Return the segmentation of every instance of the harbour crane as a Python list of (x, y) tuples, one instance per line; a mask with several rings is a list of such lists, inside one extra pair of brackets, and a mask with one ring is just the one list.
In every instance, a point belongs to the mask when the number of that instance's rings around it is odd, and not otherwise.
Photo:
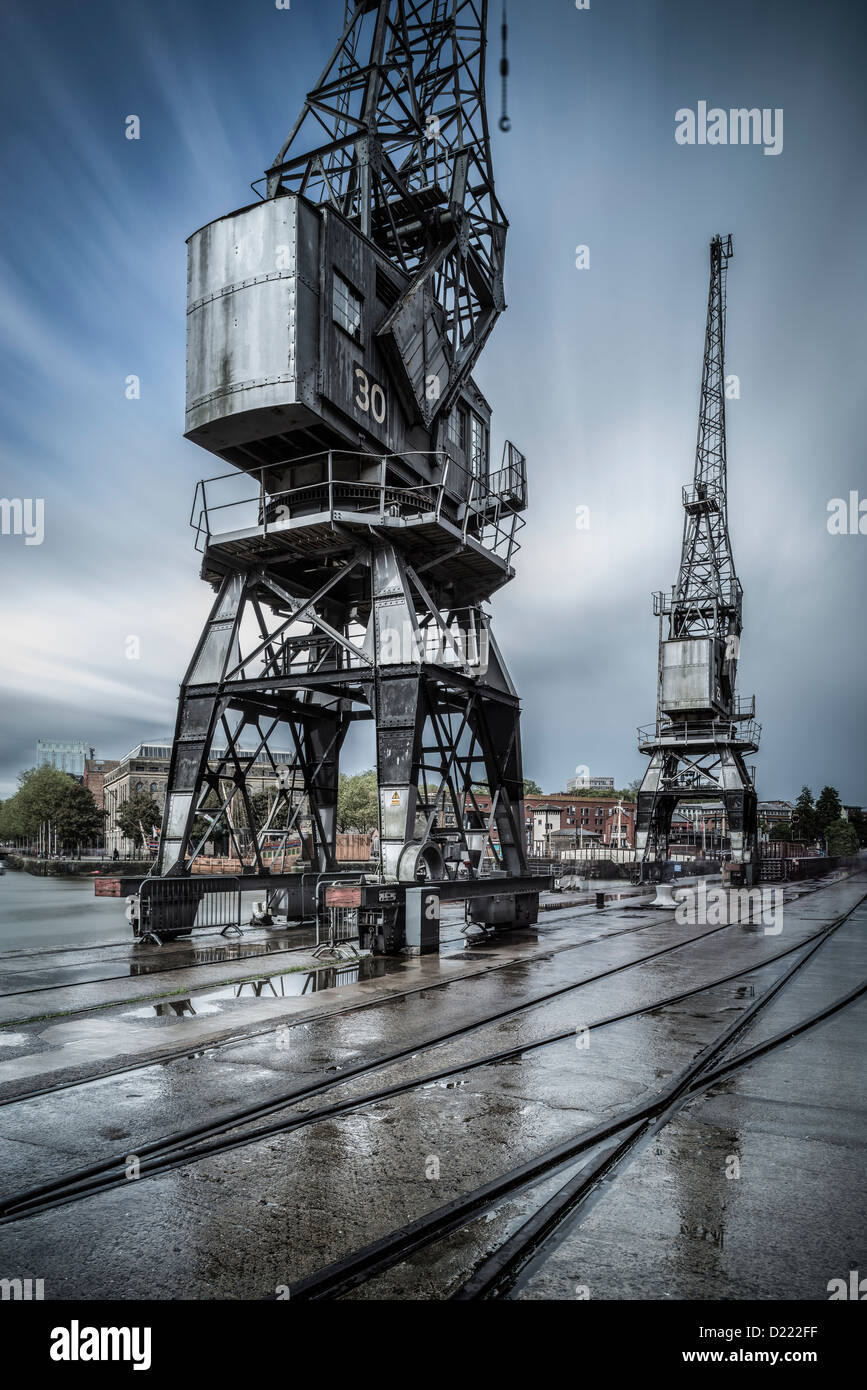
[[(487, 603), (512, 578), (527, 497), (525, 455), (507, 441), (498, 467), (491, 462), (491, 409), (473, 378), (473, 368), (505, 305), (503, 282), (507, 221), (495, 194), (485, 96), (487, 0), (348, 0), (341, 34), (288, 136), (255, 188), (257, 201), (208, 224), (189, 238), (186, 437), (229, 466), (229, 473), (199, 484), (192, 514), (205, 578), (215, 590), (214, 602), (182, 684), (157, 864), (142, 893), (139, 930), (162, 938), (193, 930), (204, 896), (221, 885), (196, 873), (208, 842), (222, 828), (246, 886), (263, 888), (270, 909), (296, 921), (336, 901), (357, 910), (362, 944), (382, 953), (406, 948), (406, 893), (425, 882), (437, 896), (466, 899), (470, 921), (483, 929), (536, 921), (540, 881), (530, 877), (525, 854), (519, 699), (493, 634)], [(347, 875), (336, 859), (340, 749), (358, 719), (375, 723), (379, 858), (378, 872)], [(309, 873), (277, 873), (275, 854), (300, 826)], [(273, 776), (274, 795), (264, 819), (249, 782)]]
[(725, 337), (727, 268), (733, 254), (732, 237), (715, 236), (710, 243), (710, 278), (693, 485), (682, 487), (683, 537), (678, 579), (671, 591), (654, 593), (654, 613), (660, 621), (656, 726), (639, 730), (639, 749), (650, 757), (638, 794), (635, 851), (639, 862), (667, 859), (672, 817), (678, 802), (721, 801), (724, 806), (733, 862), (750, 862), (756, 854), (757, 800), (753, 776), (744, 759), (758, 750), (761, 727), (755, 723), (755, 700), (737, 695), (737, 679), (743, 594), (735, 569), (729, 532), (727, 498)]

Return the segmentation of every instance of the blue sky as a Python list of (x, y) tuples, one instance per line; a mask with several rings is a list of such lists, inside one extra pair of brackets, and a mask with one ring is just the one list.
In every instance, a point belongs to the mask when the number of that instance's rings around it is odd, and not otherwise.
[[(492, 8), (489, 88), (498, 194), (512, 223), (506, 264), (508, 305), (476, 372), (494, 410), (495, 449), (509, 436), (529, 455), (531, 499), (515, 581), (494, 600), (494, 626), (524, 703), (525, 769), (548, 790), (558, 790), (579, 763), (624, 782), (642, 773), (634, 727), (653, 718), (656, 632), (649, 594), (674, 582), (681, 538), (680, 486), (692, 476), (710, 236), (731, 231), (736, 248), (729, 275), (728, 370), (740, 376), (741, 399), (729, 403), (730, 528), (745, 600), (741, 690), (756, 693), (765, 739), (758, 759), (760, 796), (790, 796), (830, 780), (849, 803), (866, 801), (864, 588), (867, 536), (829, 536), (827, 502), (867, 488), (863, 438), (865, 341), (864, 18), (850, 2), (594, 0), (580, 13), (569, 0), (510, 1), (512, 132), (498, 133), (499, 5)], [(251, 200), (250, 186), (278, 150), (339, 32), (343, 0), (294, 0), (288, 12), (262, 0), (24, 5), (7, 0), (2, 24), (3, 204), (0, 214), (0, 366), (3, 382), (1, 495), (45, 498), (45, 542), (26, 548), (22, 536), (0, 535), (0, 796), (35, 759), (36, 737), (87, 739), (106, 757), (172, 730), (177, 686), (210, 599), (199, 578), (188, 518), (196, 480), (216, 470), (183, 436), (186, 236), (204, 223)], [(769, 157), (755, 146), (679, 146), (674, 139), (676, 110), (708, 106), (783, 108), (783, 152)], [(124, 139), (127, 115), (140, 116), (141, 140)], [(590, 246), (590, 269), (575, 269), (576, 245)], [(139, 375), (141, 399), (125, 399), (124, 380)], [(575, 529), (576, 507), (590, 506), (590, 530)], [(127, 659), (128, 636), (140, 638), (140, 660)]]

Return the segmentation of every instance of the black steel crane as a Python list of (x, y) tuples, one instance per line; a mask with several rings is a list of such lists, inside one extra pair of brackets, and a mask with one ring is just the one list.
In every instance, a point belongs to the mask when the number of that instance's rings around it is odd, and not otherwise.
[[(519, 702), (492, 633), (486, 601), (511, 578), (526, 497), (525, 459), (507, 442), (499, 469), (490, 464), (490, 409), (470, 373), (504, 305), (503, 268), (507, 223), (495, 196), (485, 104), (486, 2), (478, 0), (359, 0), (346, 6), (343, 34), (262, 183), (260, 201), (205, 226), (189, 239), (186, 436), (232, 466), (232, 473), (199, 485), (192, 514), (206, 578), (217, 594), (181, 689), (157, 869), (143, 890), (138, 930), (162, 936), (189, 931), (201, 918), (200, 901), (219, 885), (193, 874), (207, 844), (222, 829), (248, 883), (265, 889), (270, 906), (294, 919), (316, 910), (320, 884), (341, 877), (335, 846), (340, 751), (355, 720), (375, 721), (380, 853), (379, 875), (348, 893), (360, 915), (362, 942), (379, 951), (402, 949), (406, 888), (424, 881), (469, 902), (471, 919), (484, 927), (536, 920), (539, 881), (528, 878), (524, 847)], [(308, 875), (283, 873), (287, 838), (302, 825)], [(264, 777), (275, 793), (264, 823), (252, 790)]]
[(428, 426), (448, 413), (503, 307), (503, 265), (507, 224), (494, 192), (484, 89), (487, 5), (476, 0), (408, 0), (390, 4), (349, 2), (342, 36), (267, 175), (268, 197), (294, 192), (323, 207), (333, 208), (375, 244), (407, 278), (396, 301), (374, 328), (381, 348), (388, 354), (404, 406)]
[(726, 269), (733, 253), (731, 237), (715, 236), (710, 244), (710, 279), (693, 486), (683, 488), (684, 527), (679, 575), (672, 591), (654, 594), (654, 614), (660, 618), (657, 717), (653, 729), (639, 729), (639, 748), (651, 757), (637, 796), (636, 848), (639, 861), (667, 858), (672, 817), (679, 802), (719, 801), (724, 806), (733, 862), (749, 861), (755, 856), (757, 799), (752, 775), (744, 756), (758, 750), (760, 727), (755, 722), (755, 701), (738, 697), (736, 682), (742, 619), (742, 589), (735, 571), (728, 529), (725, 394)]

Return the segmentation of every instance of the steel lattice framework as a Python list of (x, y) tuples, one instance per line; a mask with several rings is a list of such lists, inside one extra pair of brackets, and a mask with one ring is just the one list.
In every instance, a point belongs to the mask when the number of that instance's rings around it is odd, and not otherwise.
[(727, 501), (724, 356), (727, 264), (733, 253), (731, 239), (714, 238), (710, 246), (711, 267), (694, 478), (691, 492), (684, 496), (685, 513), (681, 561), (673, 598), (671, 636), (731, 635), (740, 633), (741, 594), (735, 573), (728, 528)]
[[(377, 333), (393, 343), (396, 362), (403, 360), (408, 326), (419, 303), (436, 325), (441, 358), (421, 377), (404, 361), (419, 408), (427, 426), (450, 411), (466, 373), (470, 371), (504, 306), (503, 269), (507, 223), (494, 191), (485, 97), (487, 0), (348, 0), (343, 34), (266, 176), (268, 197), (291, 191), (337, 209), (411, 276), (411, 283)], [(426, 377), (439, 377), (435, 396), (426, 389)]]
[[(655, 728), (639, 731), (639, 748), (651, 758), (639, 791), (636, 842), (639, 859), (667, 858), (672, 817), (678, 802), (719, 800), (725, 806), (734, 860), (751, 860), (756, 850), (756, 792), (743, 755), (757, 750), (761, 728), (754, 721), (754, 700), (744, 701), (737, 694), (736, 684), (742, 617), (742, 589), (735, 571), (728, 526), (725, 391), (726, 270), (733, 253), (731, 237), (714, 237), (710, 244), (710, 278), (693, 485), (683, 488), (684, 528), (678, 580), (670, 592), (654, 594), (654, 610), (660, 621), (657, 711)], [(668, 618), (667, 636), (662, 626)]]

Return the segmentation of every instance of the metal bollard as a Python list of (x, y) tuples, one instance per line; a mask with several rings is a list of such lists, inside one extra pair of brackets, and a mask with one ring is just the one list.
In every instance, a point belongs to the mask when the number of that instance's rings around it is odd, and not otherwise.
[(597, 910), (605, 907), (605, 893), (597, 891), (595, 895), (595, 903)]

